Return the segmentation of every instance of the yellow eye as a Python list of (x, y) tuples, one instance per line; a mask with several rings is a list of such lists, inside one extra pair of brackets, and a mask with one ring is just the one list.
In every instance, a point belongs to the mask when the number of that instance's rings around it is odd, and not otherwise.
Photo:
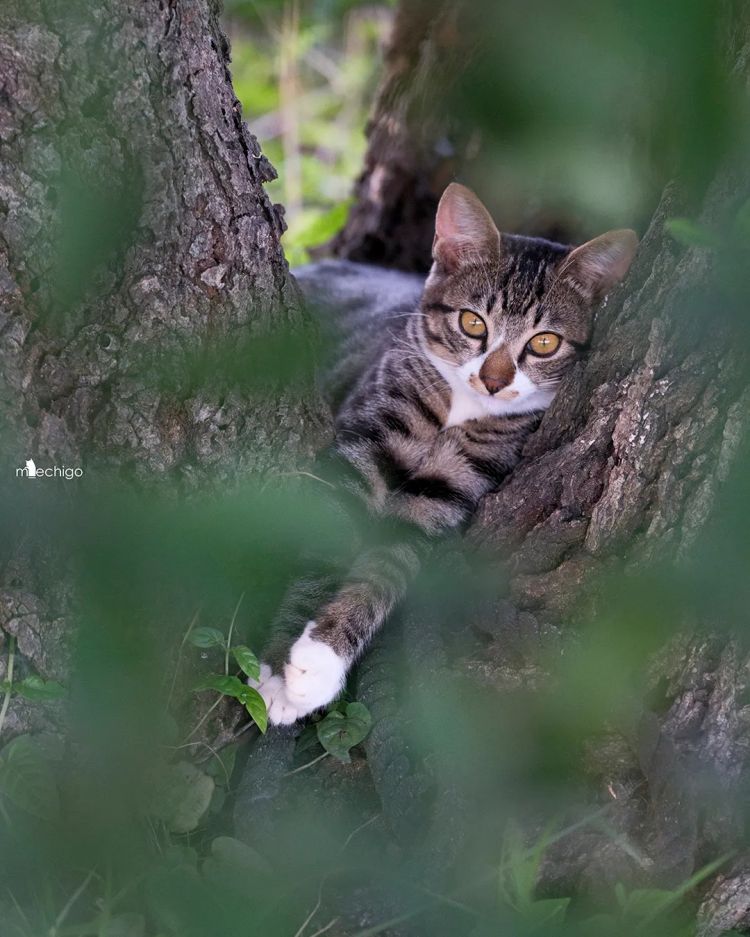
[(469, 310), (463, 310), (460, 315), (460, 326), (463, 332), (467, 335), (474, 338), (480, 338), (486, 335), (487, 331), (487, 326), (483, 319), (477, 314)]
[(534, 355), (541, 357), (547, 357), (552, 355), (559, 349), (561, 342), (560, 336), (551, 332), (543, 332), (532, 337), (527, 344), (527, 349)]

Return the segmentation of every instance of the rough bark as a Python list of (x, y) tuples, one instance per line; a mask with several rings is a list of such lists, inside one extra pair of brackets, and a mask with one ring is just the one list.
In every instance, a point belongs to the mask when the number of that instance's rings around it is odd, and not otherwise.
[[(435, 211), (442, 192), (457, 176), (471, 185), (473, 172), (485, 148), (485, 135), (465, 114), (467, 96), (487, 93), (487, 89), (475, 90), (468, 67), (477, 57), (497, 55), (497, 45), (487, 48), (482, 4), (403, 0), (397, 8), (382, 75), (366, 131), (368, 144), (362, 172), (354, 187), (354, 202), (344, 228), (321, 253), (356, 261), (377, 264), (411, 272), (426, 272), (430, 267)], [(504, 230), (572, 242), (580, 232), (578, 222), (541, 209), (537, 192), (527, 192), (487, 204), (503, 221)], [(491, 132), (501, 138), (503, 123), (512, 118), (499, 108)], [(497, 29), (502, 22), (500, 17), (492, 26)]]
[[(607, 595), (597, 595), (596, 584), (607, 569), (622, 569), (624, 577), (670, 562), (689, 569), (692, 545), (711, 516), (712, 506), (733, 465), (746, 430), (748, 356), (731, 341), (731, 315), (722, 323), (720, 306), (727, 302), (711, 279), (712, 262), (704, 249), (679, 249), (664, 231), (663, 221), (682, 212), (673, 191), (668, 191), (645, 239), (631, 277), (600, 313), (592, 357), (570, 380), (527, 448), (524, 461), (497, 494), (487, 498), (472, 531), (476, 541), (501, 547), (511, 569), (509, 600), (498, 614), (509, 626), (541, 633), (575, 621), (589, 587), (594, 608), (606, 615)], [(653, 665), (652, 686), (660, 685), (657, 711), (644, 702), (640, 722), (630, 728), (631, 758), (620, 773), (639, 772), (648, 793), (647, 815), (633, 806), (643, 800), (643, 787), (624, 785), (616, 807), (622, 826), (649, 858), (651, 881), (670, 888), (693, 874), (703, 857), (741, 846), (736, 798), (746, 776), (750, 733), (740, 700), (748, 685), (748, 657), (732, 641), (705, 633), (673, 643)], [(706, 198), (700, 221), (710, 227), (733, 215), (750, 193), (750, 181), (744, 172), (720, 174)], [(574, 885), (599, 880), (611, 865), (612, 844), (603, 839), (598, 845), (587, 841), (585, 861), (580, 855), (558, 856), (558, 862), (575, 864)], [(710, 327), (686, 328), (686, 310), (709, 317)], [(622, 782), (616, 762), (600, 778), (602, 789)], [(736, 622), (702, 619), (698, 629), (731, 628)], [(689, 628), (691, 608), (672, 610)], [(699, 796), (706, 777), (710, 777), (713, 799)]]
[(399, 4), (385, 61), (384, 72), (367, 130), (368, 146), (363, 171), (355, 186), (354, 203), (345, 227), (331, 244), (334, 255), (351, 260), (374, 263), (408, 271), (424, 271), (429, 267), (435, 212), (440, 195), (457, 170), (466, 146), (462, 131), (446, 109), (445, 75), (457, 75), (462, 43), (456, 25), (460, 6), (420, 1)]
[[(249, 389), (217, 374), (188, 379), (180, 354), (198, 349), (257, 348), (255, 337), (271, 325), (298, 327), (306, 322), (278, 240), (284, 226), (280, 210), (270, 204), (262, 185), (276, 174), (244, 124), (228, 71), (229, 53), (213, 0), (99, 0), (95, 3), (48, 0), (8, 0), (0, 11), (0, 415), (3, 487), (12, 499), (12, 486), (31, 484), (15, 477), (15, 469), (31, 457), (40, 465), (82, 466), (86, 479), (61, 484), (98, 484), (108, 469), (146, 485), (162, 479), (175, 491), (230, 482), (244, 474), (288, 467), (319, 447), (326, 430), (326, 411), (310, 387)], [(46, 566), (51, 557), (30, 556), (23, 548), (23, 523), (3, 534), (0, 633), (16, 635), (20, 652), (45, 676), (58, 676), (65, 666), (61, 645), (71, 615), (64, 570)], [(23, 705), (15, 702), (5, 726), (11, 733), (23, 725)], [(172, 363), (177, 377), (169, 386), (156, 379)]]

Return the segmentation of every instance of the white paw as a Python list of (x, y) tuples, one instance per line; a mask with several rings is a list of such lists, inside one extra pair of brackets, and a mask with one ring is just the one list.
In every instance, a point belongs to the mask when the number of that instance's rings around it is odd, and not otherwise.
[(294, 723), (300, 716), (296, 707), (287, 699), (283, 676), (272, 674), (270, 666), (266, 664), (261, 664), (260, 680), (256, 681), (248, 677), (247, 684), (258, 690), (266, 705), (269, 722), (275, 725), (286, 725)]
[(346, 663), (329, 645), (310, 636), (310, 632), (315, 628), (315, 622), (310, 621), (307, 625), (303, 634), (292, 646), (289, 661), (284, 668), (286, 696), (289, 702), (297, 707), (300, 715), (305, 715), (331, 702), (340, 692), (344, 684), (346, 673)]
[(284, 676), (273, 674), (269, 665), (262, 663), (259, 681), (248, 679), (248, 684), (257, 689), (265, 701), (270, 723), (276, 725), (289, 725), (335, 699), (343, 687), (346, 674), (346, 664), (330, 646), (309, 636), (316, 622), (309, 622), (302, 636), (292, 645), (289, 662), (284, 667)]

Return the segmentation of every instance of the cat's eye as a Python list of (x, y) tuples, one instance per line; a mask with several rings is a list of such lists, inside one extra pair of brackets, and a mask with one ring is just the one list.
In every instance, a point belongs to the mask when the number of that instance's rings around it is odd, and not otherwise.
[(487, 327), (485, 321), (477, 314), (469, 310), (463, 310), (460, 315), (460, 327), (465, 334), (473, 338), (480, 338), (486, 335), (487, 331)]
[(540, 357), (548, 357), (555, 353), (559, 348), (562, 340), (560, 336), (551, 332), (542, 332), (532, 337), (527, 344), (528, 351), (534, 355)]

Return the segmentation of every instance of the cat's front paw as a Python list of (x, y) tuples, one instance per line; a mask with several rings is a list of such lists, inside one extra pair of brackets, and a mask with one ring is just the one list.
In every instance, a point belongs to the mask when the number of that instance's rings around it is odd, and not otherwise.
[(269, 723), (276, 725), (286, 725), (293, 724), (300, 716), (295, 706), (288, 701), (284, 679), (281, 675), (274, 675), (269, 665), (261, 664), (260, 679), (256, 681), (250, 678), (246, 680), (248, 684), (258, 690), (266, 705)]
[(300, 717), (308, 714), (334, 700), (343, 687), (346, 674), (346, 662), (326, 643), (315, 639), (311, 634), (317, 624), (312, 620), (307, 625), (303, 634), (292, 646), (289, 661), (284, 668), (284, 677), (286, 697), (289, 703), (297, 708)]

